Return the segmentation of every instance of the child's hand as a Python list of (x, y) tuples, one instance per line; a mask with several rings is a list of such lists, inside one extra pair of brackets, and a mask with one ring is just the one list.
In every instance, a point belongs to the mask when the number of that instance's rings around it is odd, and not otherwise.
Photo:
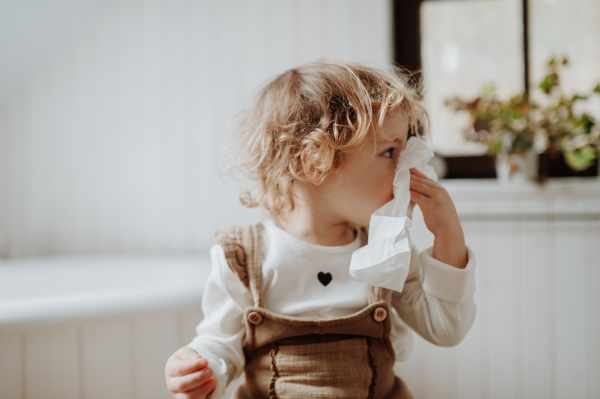
[(207, 367), (208, 363), (206, 359), (202, 358), (196, 351), (188, 347), (183, 347), (178, 350), (168, 359), (165, 369), (165, 375), (168, 388), (174, 399), (204, 399), (209, 393), (213, 391), (217, 384), (216, 380), (212, 378), (213, 372), (212, 368)]
[(421, 208), (426, 226), (436, 236), (444, 232), (460, 227), (460, 221), (452, 200), (445, 188), (420, 172), (415, 167), (410, 170), (410, 188), (411, 200), (417, 204)]
[(467, 263), (467, 252), (464, 235), (456, 209), (452, 200), (446, 189), (414, 168), (410, 169), (411, 176), (410, 187), (411, 200), (421, 208), (426, 226), (435, 236), (433, 252), (433, 257), (443, 262), (459, 268), (464, 268)]

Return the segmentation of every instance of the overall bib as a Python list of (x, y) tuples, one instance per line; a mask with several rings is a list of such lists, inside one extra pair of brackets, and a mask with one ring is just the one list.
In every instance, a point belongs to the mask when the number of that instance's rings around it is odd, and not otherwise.
[[(305, 318), (283, 315), (264, 308), (262, 297), (262, 248), (261, 235), (262, 223), (239, 226), (229, 225), (220, 227), (214, 234), (217, 243), (221, 245), (230, 268), (251, 292), (254, 305), (245, 309), (243, 321), (246, 329), (243, 346), (246, 359), (245, 372), (245, 381), (236, 391), (233, 397), (237, 399), (311, 398), (388, 399), (394, 398), (409, 399), (413, 398), (405, 383), (393, 373), (395, 354), (390, 340), (391, 322), (389, 317), (391, 290), (368, 285), (368, 305), (360, 311), (348, 316), (330, 319), (324, 318)], [(362, 228), (357, 234), (362, 234), (363, 246), (367, 241), (367, 230)]]

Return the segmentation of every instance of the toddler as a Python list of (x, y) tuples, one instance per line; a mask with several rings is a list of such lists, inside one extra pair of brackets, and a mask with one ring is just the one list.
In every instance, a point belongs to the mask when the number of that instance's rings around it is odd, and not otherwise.
[(436, 346), (455, 346), (463, 340), (475, 320), (475, 255), (466, 243), (455, 207), (446, 189), (414, 168), (410, 170), (410, 198), (422, 211), (426, 226), (435, 236), (434, 245), (421, 252), (411, 247), (410, 270), (403, 287), (396, 290), (373, 286), (349, 276), (351, 254), (368, 243), (368, 230), (372, 213), (394, 198), (393, 185), (397, 161), (408, 140), (419, 140), (426, 132), (428, 115), (407, 75), (397, 67), (383, 70), (340, 61), (322, 59), (287, 71), (265, 84), (254, 98), (231, 139), (239, 145), (236, 155), (237, 165), (258, 183), (259, 191), (255, 198), (246, 190), (239, 198), (247, 207), (263, 206), (267, 215), (257, 224), (221, 226), (214, 234), (215, 242), (210, 251), (213, 266), (202, 298), (203, 319), (196, 328), (197, 336), (169, 358), (165, 371), (167, 385), (174, 398), (221, 398), (229, 383), (245, 372), (245, 380), (234, 393), (234, 398), (413, 398), (405, 382), (393, 372), (394, 363), (409, 358), (412, 347), (412, 330)]

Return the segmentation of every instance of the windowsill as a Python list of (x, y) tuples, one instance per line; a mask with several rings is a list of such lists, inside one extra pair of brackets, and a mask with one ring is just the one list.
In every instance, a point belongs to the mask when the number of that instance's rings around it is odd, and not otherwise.
[(595, 222), (600, 221), (600, 177), (569, 177), (567, 178), (550, 178), (543, 187), (532, 181), (518, 182), (505, 185), (500, 184), (496, 179), (442, 179), (438, 182), (447, 190), (453, 201), (461, 222), (502, 222), (526, 223), (533, 222)]
[(583, 196), (597, 196), (600, 192), (600, 177), (567, 177), (565, 178), (549, 178), (544, 185), (539, 185), (534, 181), (528, 180), (505, 184), (501, 184), (497, 179), (440, 179), (438, 182), (450, 193), (453, 198), (460, 199), (474, 199), (472, 195), (476, 194), (478, 199), (489, 197), (494, 198), (527, 194), (535, 195), (568, 196), (572, 195)]

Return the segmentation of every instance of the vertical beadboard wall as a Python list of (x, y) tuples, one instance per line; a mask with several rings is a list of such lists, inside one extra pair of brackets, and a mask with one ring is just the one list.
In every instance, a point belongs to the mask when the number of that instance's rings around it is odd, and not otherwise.
[(259, 85), (287, 69), (325, 56), (370, 64), (391, 61), (391, 9), (390, 0), (147, 0), (114, 1), (88, 30), (79, 34), (71, 45), (50, 62), (22, 93), (0, 109), (0, 241), (0, 257), (44, 256), (56, 254), (113, 252), (205, 252), (213, 242), (212, 233), (221, 224), (254, 222), (263, 213), (257, 208), (249, 210), (239, 204), (233, 182), (220, 180), (216, 156), (228, 137), (228, 121)]
[(130, 316), (116, 316), (78, 322), (68, 322), (36, 326), (13, 331), (0, 331), (0, 398), (7, 399), (166, 399), (171, 397), (166, 386), (164, 370), (167, 359), (180, 347), (189, 343), (195, 334), (194, 328), (202, 317), (201, 309), (185, 309), (178, 311), (166, 311)]
[[(504, 193), (451, 193), (460, 217), (472, 215), (500, 215), (499, 220), (464, 221), (462, 225), (466, 242), (476, 254), (477, 314), (474, 324), (464, 340), (458, 346), (449, 348), (436, 347), (415, 334), (413, 355), (406, 361), (397, 364), (397, 373), (405, 378), (416, 398), (472, 399), (535, 398), (562, 399), (588, 399), (600, 397), (600, 222), (600, 190), (586, 192), (575, 190), (553, 195), (543, 190), (524, 194)], [(433, 235), (426, 229), (420, 210), (415, 213), (411, 235), (416, 246), (421, 250), (433, 244)], [(596, 215), (595, 219), (585, 220), (586, 215)], [(516, 215), (517, 221), (509, 220)]]

